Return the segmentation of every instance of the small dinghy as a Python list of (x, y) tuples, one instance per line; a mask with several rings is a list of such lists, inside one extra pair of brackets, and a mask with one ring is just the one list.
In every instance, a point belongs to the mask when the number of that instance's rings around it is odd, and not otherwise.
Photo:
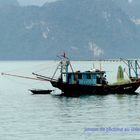
[(37, 89), (31, 89), (30, 91), (34, 94), (52, 94), (50, 93), (54, 90), (49, 90)]

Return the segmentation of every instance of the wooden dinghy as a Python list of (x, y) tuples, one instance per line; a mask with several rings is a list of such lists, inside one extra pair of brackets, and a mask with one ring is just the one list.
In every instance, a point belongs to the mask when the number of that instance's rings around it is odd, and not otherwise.
[(32, 90), (28, 90), (30, 91), (34, 94), (37, 94), (35, 95), (40, 94), (38, 95), (43, 94), (52, 94), (50, 93), (54, 90), (49, 90), (37, 89), (30, 89)]

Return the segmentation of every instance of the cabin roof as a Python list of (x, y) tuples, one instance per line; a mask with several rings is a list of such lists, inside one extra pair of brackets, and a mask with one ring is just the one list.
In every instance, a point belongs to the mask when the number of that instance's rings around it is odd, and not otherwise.
[[(106, 71), (102, 71), (98, 70), (99, 71), (86, 71), (82, 72), (80, 71), (72, 72), (68, 72), (68, 74), (104, 74), (105, 72)], [(65, 72), (64, 71), (64, 73), (65, 73)]]

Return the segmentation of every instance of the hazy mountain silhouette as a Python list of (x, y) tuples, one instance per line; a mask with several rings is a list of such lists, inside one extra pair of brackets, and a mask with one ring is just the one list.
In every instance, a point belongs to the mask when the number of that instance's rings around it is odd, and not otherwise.
[(139, 27), (135, 25), (127, 14), (113, 0), (63, 0), (52, 3), (47, 3), (40, 7), (34, 6), (22, 7), (18, 6), (14, 7), (13, 6), (6, 8), (1, 8), (0, 17), (0, 47), (0, 59), (55, 59), (57, 54), (61, 53), (65, 51), (74, 59), (82, 59), (101, 58), (138, 57), (139, 55), (139, 46), (140, 42), (139, 38), (140, 34)]
[(115, 2), (121, 7), (124, 12), (126, 12), (126, 14), (128, 14), (131, 18), (135, 19), (140, 18), (140, 0), (116, 0)]

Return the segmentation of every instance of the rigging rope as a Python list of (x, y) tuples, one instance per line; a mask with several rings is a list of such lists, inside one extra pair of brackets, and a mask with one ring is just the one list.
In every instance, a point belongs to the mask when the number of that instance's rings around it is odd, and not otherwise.
[[(31, 73), (32, 73), (34, 69), (34, 72), (39, 72), (52, 68), (57, 65), (58, 61), (57, 60), (57, 64), (56, 61), (52, 61), (51, 63), (51, 61), (47, 61), (43, 63), (39, 64), (32, 65), (32, 62), (31, 63), (31, 65), (27, 65), (30, 64), (27, 60), (27, 62), (25, 61), (26, 62), (22, 62), (26, 64), (25, 65), (24, 67), (23, 64), (21, 63), (19, 64), (22, 64), (21, 66), (17, 64), (15, 65), (19, 67), (17, 68), (6, 71), (6, 73), (17, 72), (24, 72), (25, 74), (25, 70), (27, 73), (27, 71), (32, 70)], [(37, 63), (41, 63), (37, 61), (38, 62), (34, 61)], [(17, 61), (16, 63), (18, 63)], [(11, 66), (13, 66), (12, 64)], [(43, 65), (43, 69), (42, 67)]]

